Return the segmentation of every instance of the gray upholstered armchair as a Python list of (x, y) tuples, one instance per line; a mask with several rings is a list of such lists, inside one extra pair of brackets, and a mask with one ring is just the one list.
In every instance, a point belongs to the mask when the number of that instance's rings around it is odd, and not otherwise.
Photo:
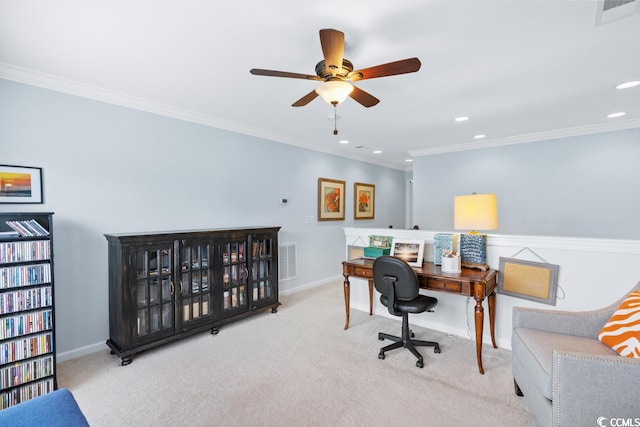
[[(540, 426), (585, 426), (609, 425), (611, 419), (631, 419), (632, 425), (640, 424), (640, 399), (637, 394), (640, 383), (640, 359), (622, 357), (598, 340), (598, 334), (625, 297), (607, 307), (595, 311), (574, 312), (514, 307), (512, 340), (513, 374), (516, 394), (523, 395), (529, 409), (536, 417)], [(640, 290), (639, 282), (632, 290)]]

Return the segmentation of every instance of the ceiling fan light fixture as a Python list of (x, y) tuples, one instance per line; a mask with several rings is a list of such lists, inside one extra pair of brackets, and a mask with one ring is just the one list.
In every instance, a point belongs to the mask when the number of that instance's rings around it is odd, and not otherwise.
[(316, 93), (326, 102), (333, 105), (336, 105), (344, 101), (354, 89), (354, 86), (348, 82), (340, 80), (331, 80), (322, 83), (315, 88)]

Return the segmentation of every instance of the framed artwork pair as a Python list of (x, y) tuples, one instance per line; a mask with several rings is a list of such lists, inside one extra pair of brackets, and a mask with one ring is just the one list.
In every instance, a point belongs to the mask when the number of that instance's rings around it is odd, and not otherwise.
[[(345, 196), (346, 185), (345, 181), (322, 178), (318, 178), (318, 221), (333, 221), (345, 219)], [(354, 185), (354, 220), (370, 219), (374, 219), (375, 207), (375, 185), (356, 182)]]

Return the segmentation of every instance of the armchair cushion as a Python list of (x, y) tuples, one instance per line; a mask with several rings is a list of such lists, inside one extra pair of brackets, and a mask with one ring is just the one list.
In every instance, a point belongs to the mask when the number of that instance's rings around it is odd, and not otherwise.
[(554, 349), (564, 349), (594, 355), (610, 355), (617, 356), (616, 352), (594, 339), (551, 332), (536, 329), (524, 328), (518, 328), (513, 331), (512, 340), (512, 348), (513, 354), (521, 358), (523, 365), (528, 367), (530, 375), (538, 390), (548, 399), (552, 400), (552, 391), (553, 353)]
[(609, 320), (601, 330), (598, 335), (598, 339), (604, 344), (616, 351), (620, 356), (635, 358), (640, 358), (640, 292), (636, 291), (630, 293), (619, 306)]

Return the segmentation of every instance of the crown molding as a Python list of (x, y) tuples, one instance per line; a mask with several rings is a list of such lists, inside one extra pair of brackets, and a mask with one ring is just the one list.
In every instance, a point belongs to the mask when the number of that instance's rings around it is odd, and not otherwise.
[(621, 120), (581, 126), (570, 128), (539, 132), (494, 139), (452, 145), (421, 149), (409, 151), (409, 154), (413, 157), (417, 157), (448, 153), (454, 152), (475, 150), (519, 144), (535, 142), (546, 140), (579, 136), (608, 132), (637, 128), (640, 128), (640, 118)]
[(139, 97), (95, 86), (90, 85), (48, 74), (0, 62), (0, 78), (46, 89), (142, 111), (160, 115), (219, 129), (294, 146), (380, 166), (400, 170), (405, 170), (405, 168), (382, 160), (377, 161), (355, 154), (344, 153), (328, 148), (313, 146), (277, 133), (227, 120)]
[[(412, 165), (401, 166), (382, 160), (373, 160), (367, 157), (316, 146), (277, 133), (162, 103), (99, 87), (5, 63), (0, 61), (0, 78), (85, 98), (147, 112), (259, 138), (295, 146), (311, 150), (406, 172), (413, 169)], [(638, 118), (550, 131), (541, 132), (483, 141), (428, 148), (408, 151), (412, 157), (417, 157), (462, 151), (481, 149), (553, 139), (636, 128), (640, 128), (640, 118)]]

